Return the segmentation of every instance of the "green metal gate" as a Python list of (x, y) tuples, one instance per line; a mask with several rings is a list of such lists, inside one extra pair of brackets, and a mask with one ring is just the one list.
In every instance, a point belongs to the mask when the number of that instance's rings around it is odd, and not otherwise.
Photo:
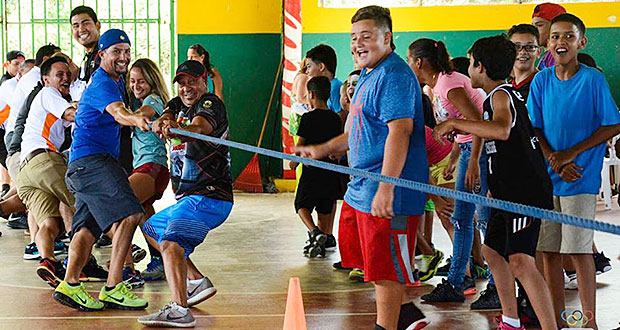
[(158, 63), (165, 77), (171, 77), (172, 73), (171, 68), (176, 67), (175, 42), (176, 35), (175, 28), (175, 0), (0, 0), (1, 23), (0, 30), (0, 54), (4, 63), (7, 51), (16, 49), (24, 52), (28, 58), (34, 58), (36, 51), (39, 47), (48, 43), (53, 43), (57, 45), (77, 63), (81, 63), (84, 52), (83, 47), (73, 39), (69, 19), (72, 8), (79, 5), (87, 5), (94, 9), (102, 26), (102, 32), (110, 28), (119, 28), (125, 30), (131, 38), (132, 44), (132, 59), (147, 57)]

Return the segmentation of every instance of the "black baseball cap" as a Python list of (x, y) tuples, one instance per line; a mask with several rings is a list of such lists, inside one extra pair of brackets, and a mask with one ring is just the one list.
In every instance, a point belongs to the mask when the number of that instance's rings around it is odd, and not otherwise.
[(11, 50), (13, 51), (9, 51), (6, 56), (8, 62), (18, 58), (19, 57), (23, 57), (25, 60), (25, 56), (24, 53), (18, 50)]
[(197, 61), (192, 60), (188, 60), (179, 65), (176, 71), (175, 78), (174, 76), (173, 83), (175, 83), (182, 75), (190, 76), (195, 78), (204, 77), (206, 73), (206, 70), (203, 64)]

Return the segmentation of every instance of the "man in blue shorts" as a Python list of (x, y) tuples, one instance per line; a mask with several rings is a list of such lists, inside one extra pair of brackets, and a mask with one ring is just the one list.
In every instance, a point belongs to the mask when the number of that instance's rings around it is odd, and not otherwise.
[(195, 247), (202, 243), (208, 233), (226, 220), (233, 206), (232, 180), (230, 173), (229, 149), (225, 146), (179, 136), (171, 133), (169, 128), (177, 128), (190, 132), (226, 139), (229, 133), (227, 116), (224, 104), (216, 95), (208, 92), (206, 82), (207, 77), (205, 67), (199, 62), (190, 60), (183, 63), (178, 67), (173, 82), (178, 83), (178, 96), (170, 101), (161, 117), (153, 123), (153, 131), (167, 138), (172, 138), (170, 151), (171, 163), (170, 171), (173, 190), (177, 199), (177, 203), (152, 216), (142, 227), (146, 237), (153, 246), (158, 246), (163, 257), (165, 273), (171, 292), (171, 302), (156, 313), (139, 318), (138, 322), (148, 326), (183, 327), (195, 327), (195, 320), (188, 308), (213, 296), (216, 292), (215, 288), (208, 278), (201, 274), (189, 258)]
[[(147, 302), (133, 294), (122, 281), (122, 273), (123, 263), (136, 228), (144, 216), (144, 210), (129, 184), (126, 173), (119, 164), (120, 134), (121, 125), (138, 127), (146, 131), (149, 123), (148, 118), (138, 114), (133, 114), (124, 107), (123, 94), (125, 87), (123, 76), (127, 73), (128, 65), (131, 59), (131, 48), (129, 38), (123, 30), (111, 29), (102, 35), (98, 41), (101, 66), (94, 73), (91, 80), (80, 101), (76, 115), (68, 167), (65, 180), (69, 189), (75, 196), (75, 210), (72, 225), (72, 239), (69, 250), (69, 259), (65, 279), (58, 286), (53, 295), (54, 299), (63, 304), (82, 311), (94, 311), (103, 309), (104, 305), (109, 308), (126, 309), (143, 309), (149, 306)], [(88, 262), (93, 244), (102, 233), (109, 231), (114, 224), (116, 229), (113, 240), (109, 272), (106, 284), (100, 291), (99, 300), (95, 300), (78, 281), (83, 267)]]

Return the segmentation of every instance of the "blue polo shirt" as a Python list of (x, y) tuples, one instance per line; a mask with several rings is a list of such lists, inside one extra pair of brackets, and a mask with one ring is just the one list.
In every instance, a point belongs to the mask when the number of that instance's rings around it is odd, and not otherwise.
[[(555, 73), (555, 65), (536, 74), (531, 84), (527, 104), (528, 110), (533, 127), (541, 129), (551, 148), (555, 151), (564, 151), (588, 139), (602, 126), (606, 126), (620, 124), (620, 114), (612, 96), (604, 75), (597, 70), (581, 64), (576, 74), (568, 80), (559, 80)], [(579, 166), (583, 168), (582, 177), (571, 183), (564, 181), (549, 167), (548, 171), (552, 180), (555, 196), (571, 196), (581, 194), (598, 194), (601, 184), (601, 173), (606, 142), (580, 153), (573, 161)]]
[(99, 67), (91, 77), (90, 83), (84, 92), (78, 105), (72, 136), (72, 140), (69, 163), (83, 157), (96, 154), (109, 154), (118, 160), (120, 145), (120, 126), (110, 114), (105, 110), (108, 105), (114, 102), (123, 102), (123, 91), (125, 87), (123, 79), (116, 81), (110, 77), (106, 71)]
[[(349, 133), (349, 163), (351, 167), (381, 174), (386, 140), (389, 132), (388, 123), (394, 119), (413, 118), (414, 128), (409, 143), (405, 164), (400, 176), (401, 178), (418, 182), (427, 183), (429, 174), (426, 151), (424, 121), (420, 86), (415, 75), (405, 61), (393, 52), (369, 72), (365, 68), (361, 73), (350, 107), (350, 117), (351, 127)], [(378, 187), (378, 182), (354, 176), (350, 182), (345, 197), (346, 202), (355, 209), (367, 213), (371, 213), (371, 204)], [(396, 215), (423, 215), (427, 194), (395, 186), (393, 210)]]
[(342, 110), (340, 102), (340, 90), (343, 83), (337, 78), (334, 77), (334, 79), (332, 79), (330, 83), (331, 83), (330, 98), (328, 99), (327, 104), (328, 108), (332, 110), (333, 112), (338, 113), (342, 111)]

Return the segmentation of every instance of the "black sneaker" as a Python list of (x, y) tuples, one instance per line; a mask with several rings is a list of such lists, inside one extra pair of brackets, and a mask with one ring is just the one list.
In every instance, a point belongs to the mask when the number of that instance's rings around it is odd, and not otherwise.
[(495, 284), (488, 283), (486, 289), (482, 291), (478, 299), (470, 305), (470, 309), (475, 310), (484, 310), (497, 309), (501, 309), (501, 305)]
[(132, 244), (131, 248), (132, 250), (132, 258), (134, 263), (138, 263), (141, 261), (145, 258), (147, 254), (146, 250), (141, 248), (137, 245), (136, 244)]
[(313, 238), (313, 242), (311, 246), (308, 251), (308, 255), (310, 258), (314, 258), (318, 256), (325, 257), (325, 244), (327, 239), (327, 235), (322, 232), (318, 229), (315, 229), (311, 234)]
[(476, 285), (475, 280), (471, 277), (466, 275), (464, 278), (462, 285), (464, 295), (472, 295), (476, 293), (477, 293)]
[(303, 249), (304, 250), (304, 254), (306, 257), (309, 253), (310, 248), (313, 246), (314, 242), (314, 237), (310, 231), (308, 231), (308, 239), (306, 242), (306, 244)]
[(330, 234), (326, 236), (328, 237), (327, 238), (325, 244), (325, 250), (331, 252), (335, 251), (335, 249), (337, 245), (337, 243), (334, 235)]
[(596, 270), (596, 275), (599, 275), (606, 272), (611, 271), (612, 267), (610, 263), (610, 259), (606, 257), (602, 251), (598, 253), (593, 254)]
[(430, 323), (425, 317), (421, 310), (412, 302), (405, 304), (401, 305), (400, 313), (398, 323), (397, 330), (417, 330), (421, 329), (425, 327)]
[(460, 288), (456, 288), (452, 285), (445, 279), (443, 279), (442, 283), (438, 284), (434, 290), (430, 293), (422, 296), (421, 299), (425, 301), (430, 303), (439, 302), (459, 302), (461, 303), (465, 301), (465, 296)]
[(7, 228), (8, 227), (12, 229), (28, 229), (28, 226), (27, 215), (23, 212), (19, 213), (13, 213), (9, 216), (7, 224)]
[(353, 269), (351, 268), (349, 268), (343, 267), (341, 261), (337, 262), (332, 264), (333, 268), (337, 270), (350, 271)]
[(448, 276), (448, 274), (451, 264), (451, 258), (447, 258), (446, 260), (446, 264), (443, 266), (438, 268), (436, 274), (434, 275), (438, 276), (442, 276), (443, 277)]
[(95, 282), (106, 281), (108, 276), (108, 272), (101, 266), (97, 262), (96, 258), (92, 254), (87, 263), (82, 270), (84, 276), (80, 275), (80, 281), (91, 282), (91, 281)]
[(96, 248), (111, 248), (112, 246), (112, 240), (106, 235), (102, 235), (95, 245)]
[(539, 328), (541, 327), (535, 312), (527, 296), (527, 295), (519, 296), (517, 298), (517, 308), (519, 317), (524, 327), (533, 328)]

